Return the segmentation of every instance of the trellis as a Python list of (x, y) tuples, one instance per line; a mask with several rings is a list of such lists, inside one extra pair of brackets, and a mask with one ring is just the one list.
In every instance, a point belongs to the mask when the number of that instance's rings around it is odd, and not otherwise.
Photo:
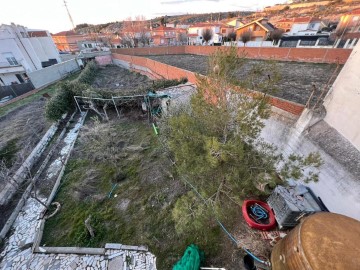
[[(135, 101), (144, 102), (146, 105), (146, 109), (148, 114), (148, 118), (149, 122), (151, 122), (153, 115), (157, 115), (160, 111), (153, 111), (153, 108), (151, 100), (159, 99), (164, 98), (169, 98), (179, 96), (179, 95), (162, 94), (160, 95), (153, 93), (149, 91), (147, 94), (141, 95), (133, 95), (115, 96), (111, 96), (111, 98), (83, 97), (85, 96), (74, 96), (75, 101), (78, 108), (80, 112), (82, 112), (81, 107), (78, 100), (93, 100), (103, 102), (106, 104), (112, 104), (116, 111), (117, 115), (120, 120), (121, 116), (121, 113), (118, 108), (119, 105), (117, 103), (121, 102), (121, 104), (125, 104), (129, 102)], [(180, 85), (172, 87), (166, 88), (166, 90), (170, 91), (174, 89), (177, 89), (185, 87), (190, 87), (195, 88), (194, 84), (188, 84), (184, 85)], [(105, 115), (107, 110), (104, 110)]]

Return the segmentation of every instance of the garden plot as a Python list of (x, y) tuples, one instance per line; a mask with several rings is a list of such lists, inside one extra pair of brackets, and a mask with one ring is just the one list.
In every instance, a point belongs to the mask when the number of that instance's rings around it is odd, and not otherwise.
[[(171, 269), (174, 263), (181, 258), (188, 244), (195, 243), (206, 252), (207, 264), (235, 269), (239, 269), (243, 254), (242, 250), (234, 246), (212, 218), (200, 234), (177, 235), (173, 218), (173, 209), (178, 198), (188, 192), (189, 188), (174, 171), (173, 166), (148, 120), (148, 115), (139, 108), (124, 109), (119, 120), (114, 109), (109, 109), (110, 121), (100, 121), (96, 114), (89, 115), (80, 133), (68, 163), (58, 192), (54, 200), (61, 204), (61, 210), (53, 217), (46, 221), (41, 245), (46, 247), (53, 246), (103, 247), (107, 243), (120, 243), (126, 245), (145, 245), (149, 247), (149, 251), (155, 255), (158, 269)], [(96, 78), (93, 86), (102, 89), (112, 84), (111, 78), (121, 85), (120, 77), (132, 80), (136, 84), (136, 78), (152, 84), (150, 80), (117, 67), (110, 66), (100, 70), (99, 74), (100, 78)], [(224, 222), (228, 229), (242, 241), (247, 238), (247, 226), (242, 222), (240, 209), (235, 206), (236, 218), (232, 223)], [(125, 93), (147, 94), (144, 85), (133, 85), (129, 82), (128, 86), (122, 90), (116, 86), (111, 90), (121, 94)], [(267, 257), (268, 247), (262, 243), (257, 234), (250, 239), (255, 239), (249, 248)], [(84, 224), (87, 219), (94, 232), (93, 238)]]
[(147, 77), (138, 73), (129, 71), (129, 70), (115, 66), (107, 66), (103, 68), (100, 68), (96, 77), (92, 85), (95, 88), (105, 88), (110, 91), (114, 93), (114, 96), (124, 95), (131, 94), (146, 93), (146, 89), (151, 85), (151, 80)]
[[(309, 98), (315, 86), (316, 90), (314, 96), (314, 100), (319, 96), (324, 87), (325, 87), (335, 71), (336, 69), (336, 75), (340, 72), (341, 68), (335, 69), (337, 68), (336, 64), (320, 64), (280, 61), (276, 61), (276, 67), (278, 68), (281, 78), (277, 86), (278, 91), (273, 94), (274, 96), (305, 105)], [(148, 58), (167, 64), (187, 70), (205, 75), (207, 74), (208, 62), (209, 57), (198, 55), (159, 55), (155, 56), (147, 56)], [(239, 81), (243, 76), (248, 76), (250, 69), (256, 65), (261, 65), (269, 61), (248, 59), (243, 69), (237, 71)], [(331, 86), (336, 77), (334, 75), (329, 85)]]

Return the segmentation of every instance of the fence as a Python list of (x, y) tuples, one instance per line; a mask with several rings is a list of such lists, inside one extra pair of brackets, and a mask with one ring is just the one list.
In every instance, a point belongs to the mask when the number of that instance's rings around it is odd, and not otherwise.
[(0, 99), (1, 99), (7, 96), (11, 96), (14, 98), (21, 95), (26, 93), (34, 89), (34, 87), (31, 82), (27, 82), (29, 83), (15, 84), (7, 86), (0, 86)]
[(78, 64), (76, 59), (72, 59), (61, 63), (29, 73), (28, 74), (29, 77), (35, 88), (40, 88), (59, 80), (65, 77), (69, 74), (73, 73), (79, 70), (80, 70), (80, 68)]
[[(347, 60), (353, 50), (351, 49), (321, 48), (300, 48), (258, 47), (238, 47), (237, 49), (239, 55), (244, 55), (248, 58), (255, 59), (271, 59), (284, 61), (310, 62), (315, 63), (337, 63), (344, 64)], [(112, 53), (127, 55), (135, 55), (140, 56), (170, 54), (186, 54), (209, 55), (220, 49), (228, 49), (228, 47), (200, 46), (171, 46), (167, 47), (156, 47), (140, 48), (118, 49), (112, 49)]]

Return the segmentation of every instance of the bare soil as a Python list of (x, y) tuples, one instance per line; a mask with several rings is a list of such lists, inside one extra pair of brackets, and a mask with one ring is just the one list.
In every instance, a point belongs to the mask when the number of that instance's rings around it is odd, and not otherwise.
[(147, 77), (136, 72), (132, 72), (128, 70), (114, 65), (115, 66), (108, 66), (100, 68), (95, 80), (92, 85), (95, 88), (104, 88), (113, 92), (114, 92), (114, 95), (121, 95), (142, 93), (146, 92), (146, 88), (151, 85), (151, 80)]
[[(316, 91), (314, 97), (318, 97), (323, 89), (326, 88), (325, 93), (329, 89), (325, 87), (336, 68), (336, 64), (326, 64), (304, 63), (298, 62), (276, 61), (276, 67), (280, 74), (281, 78), (277, 86), (278, 90), (273, 95), (290, 101), (302, 104), (306, 104), (310, 96), (315, 84)], [(201, 74), (206, 76), (208, 67), (208, 56), (194, 55), (157, 55), (155, 56), (147, 56), (147, 57), (160, 62)], [(268, 62), (264, 60), (259, 60), (247, 59), (247, 62), (242, 69), (237, 71), (237, 75), (239, 80), (245, 77), (254, 66)], [(333, 85), (332, 84), (336, 76), (331, 80), (329, 85)], [(340, 67), (336, 73), (340, 72), (341, 68)]]

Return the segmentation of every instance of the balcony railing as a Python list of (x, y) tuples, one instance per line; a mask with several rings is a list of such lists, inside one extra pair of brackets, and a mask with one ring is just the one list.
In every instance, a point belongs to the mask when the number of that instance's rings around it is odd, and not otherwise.
[(17, 66), (16, 64), (14, 65), (15, 64), (10, 64), (10, 63), (6, 61), (7, 62), (0, 62), (0, 67), (14, 67), (21, 66), (20, 61), (17, 60)]

